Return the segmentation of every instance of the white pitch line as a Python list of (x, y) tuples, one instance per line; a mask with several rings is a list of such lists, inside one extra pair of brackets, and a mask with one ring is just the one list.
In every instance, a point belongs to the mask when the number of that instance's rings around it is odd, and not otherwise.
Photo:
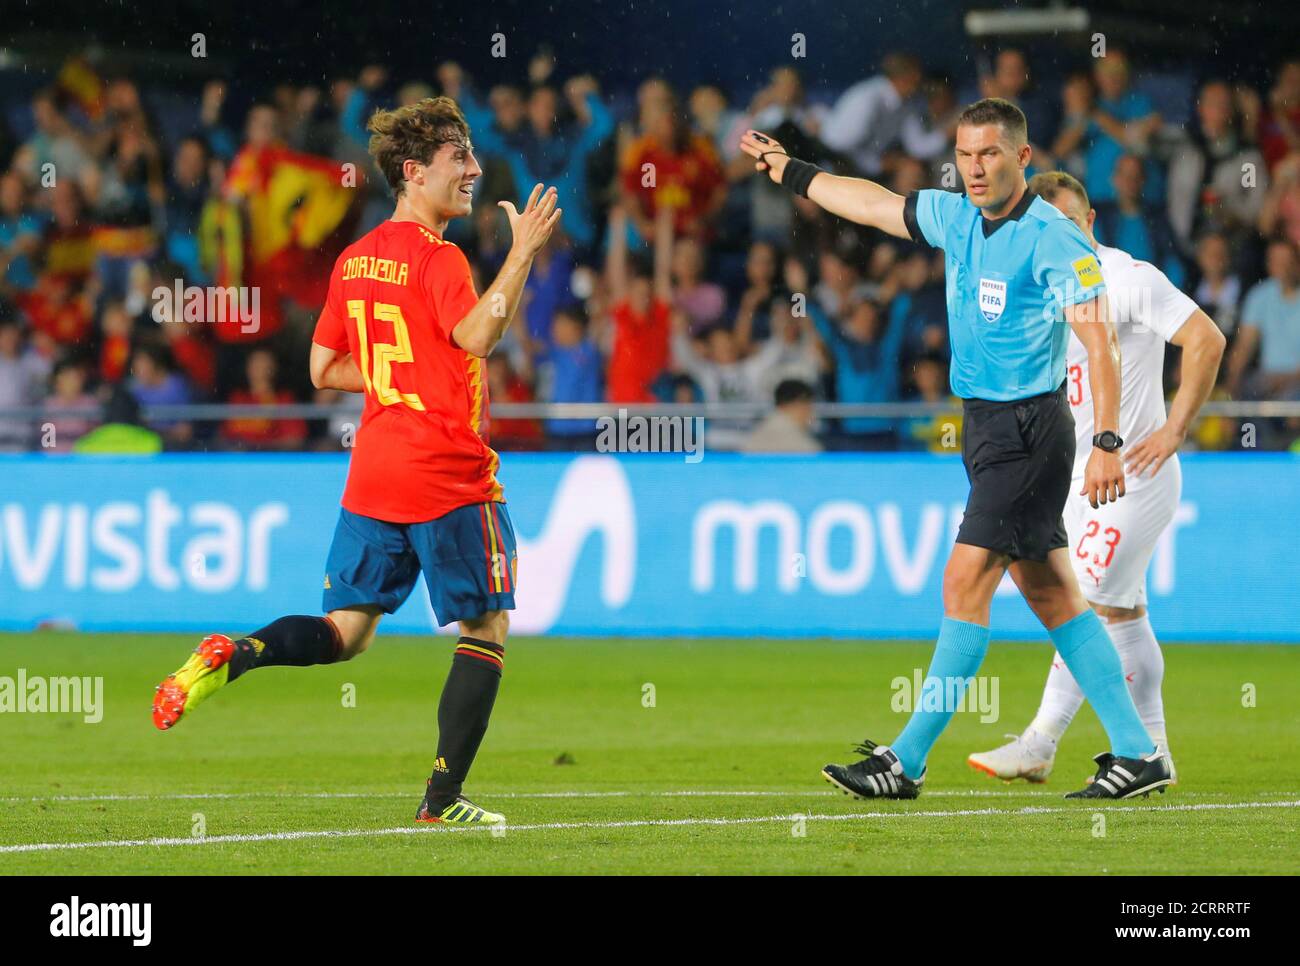
[[(651, 827), (701, 827), (785, 823), (797, 821), (848, 821), (878, 819), (1016, 816), (1067, 813), (1081, 814), (1081, 809), (1027, 806), (1016, 810), (987, 808), (937, 811), (848, 813), (824, 815), (798, 814), (737, 818), (695, 818), (630, 820), (607, 822), (561, 822), (503, 826), (507, 832), (544, 830), (602, 830)], [(415, 826), (380, 829), (323, 830), (106, 841), (21, 844), (0, 846), (0, 854), (124, 847), (161, 847), (304, 840), (308, 839), (373, 837), (479, 831), (490, 831), (490, 826), (448, 826), (422, 828)], [(1107, 812), (1153, 812), (1160, 813), (1263, 808), (1300, 808), (1300, 800), (1279, 802), (1204, 803), (1159, 806), (1104, 806)]]
[[(0, 798), (3, 803), (168, 801), (173, 800), (213, 800), (259, 798), (282, 799), (339, 799), (408, 798), (416, 794), (410, 790), (377, 792), (264, 792), (141, 794), (111, 794), (76, 796), (25, 797), (17, 796)], [(476, 791), (476, 795), (483, 798), (533, 799), (643, 798), (736, 797), (830, 797), (836, 795), (832, 789), (799, 789), (795, 790), (709, 790), (647, 791), (625, 790), (601, 791), (513, 792)], [(1055, 792), (1027, 789), (1022, 791), (1000, 790), (942, 790), (927, 792), (927, 797), (997, 797), (1056, 796)]]

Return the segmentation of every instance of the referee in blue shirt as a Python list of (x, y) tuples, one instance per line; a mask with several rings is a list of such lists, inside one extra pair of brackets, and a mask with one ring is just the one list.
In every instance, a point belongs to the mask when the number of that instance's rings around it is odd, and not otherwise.
[(822, 773), (829, 782), (855, 797), (914, 798), (922, 791), (926, 758), (988, 650), (990, 600), (1007, 569), (1058, 649), (1106, 729), (1112, 751), (1098, 755), (1095, 781), (1066, 797), (1127, 798), (1163, 789), (1170, 781), (1169, 765), (1141, 723), (1124, 680), (1120, 660), (1105, 627), (1085, 601), (1070, 565), (1062, 514), (1070, 484), (1075, 445), (1074, 426), (1065, 393), (1067, 323), (1087, 349), (1097, 432), (1085, 475), (1084, 492), (1095, 506), (1124, 496), (1124, 477), (1117, 431), (1120, 396), (1119, 347), (1108, 313), (1101, 268), (1081, 231), (1051, 205), (1029, 193), (1024, 173), (1031, 156), (1024, 114), (1007, 100), (990, 98), (969, 105), (958, 119), (955, 156), (967, 193), (923, 189), (904, 197), (868, 180), (835, 176), (790, 156), (772, 139), (751, 129), (740, 145), (773, 180), (837, 216), (945, 251), (952, 391), (964, 400), (963, 459), (971, 486), (965, 514), (943, 577), (944, 617), (926, 680), (907, 725), (890, 747), (867, 741), (857, 749), (866, 758), (851, 765), (827, 765)]

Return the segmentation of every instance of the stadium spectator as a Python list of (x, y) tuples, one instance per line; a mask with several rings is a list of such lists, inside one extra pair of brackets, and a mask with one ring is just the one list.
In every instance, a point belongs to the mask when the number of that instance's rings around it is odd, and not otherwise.
[(570, 281), (574, 266), (570, 252), (561, 243), (554, 243), (538, 253), (525, 285), (524, 308), (524, 333), (529, 341), (546, 345), (551, 337), (552, 319), (558, 309), (572, 300)]
[(1186, 278), (1186, 270), (1179, 256), (1173, 233), (1163, 208), (1143, 201), (1146, 172), (1142, 160), (1134, 155), (1123, 155), (1115, 162), (1112, 179), (1113, 190), (1110, 200), (1095, 202), (1096, 216), (1094, 232), (1100, 243), (1123, 250), (1137, 260), (1149, 262), (1162, 270), (1176, 286), (1182, 286)]
[(1294, 244), (1300, 244), (1300, 152), (1287, 157), (1276, 165), (1273, 180), (1264, 198), (1259, 214), (1259, 230), (1266, 237), (1281, 236), (1287, 238)]
[(168, 348), (194, 393), (199, 396), (212, 396), (216, 390), (216, 356), (211, 343), (203, 337), (198, 327), (175, 318), (171, 318), (161, 323), (162, 334)]
[[(97, 399), (86, 390), (87, 373), (79, 361), (65, 360), (56, 365), (51, 376), (52, 392), (45, 400), (44, 407), (47, 412), (42, 421), (41, 432), (41, 446), (48, 452), (70, 452), (75, 443), (98, 425), (101, 407)], [(69, 409), (76, 414), (68, 414)]]
[(611, 210), (605, 281), (609, 289), (612, 342), (607, 376), (606, 395), (609, 402), (652, 402), (655, 398), (650, 388), (667, 366), (672, 293), (666, 250), (672, 244), (661, 237), (671, 232), (663, 227), (670, 215), (661, 217), (654, 269), (648, 268), (643, 261), (628, 259), (626, 236), (627, 216), (620, 205)]
[[(490, 89), (487, 96), (487, 104), (492, 113), (491, 129), (494, 137), (513, 151), (523, 134), (526, 117), (525, 101), (519, 89), (513, 85), (499, 84)], [(476, 187), (486, 205), (493, 205), (500, 200), (513, 200), (516, 192), (513, 172), (506, 156), (501, 156), (484, 151), (481, 161), (485, 173)], [(449, 62), (439, 67), (439, 77), (445, 94), (452, 97), (462, 83), (459, 65)], [(476, 138), (481, 133), (475, 128), (472, 132)]]
[[(22, 327), (15, 319), (0, 317), (0, 410), (30, 407), (38, 404), (42, 394), (41, 385), (49, 369), (41, 359), (25, 347)], [(32, 442), (32, 420), (0, 417), (0, 451), (16, 451), (28, 448)]]
[[(902, 195), (936, 184), (950, 149), (951, 88), (905, 55), (888, 57), (883, 74), (843, 92), (807, 89), (793, 65), (755, 72), (758, 90), (694, 87), (683, 110), (663, 77), (648, 77), (634, 93), (607, 76), (605, 96), (583, 75), (560, 87), (554, 53), (542, 49), (528, 60), (527, 89), (503, 82), (487, 91), (473, 135), (485, 173), (476, 187), (476, 216), (452, 233), (480, 281), (500, 264), (508, 239), (496, 200), (524, 196), (536, 181), (564, 181), (587, 205), (562, 198), (571, 244), (550, 246), (533, 267), (522, 317), (499, 347), (511, 365), (487, 373), (510, 399), (648, 401), (722, 398), (720, 382), (668, 373), (672, 309), (685, 311), (697, 336), (723, 325), (734, 333), (691, 346), (707, 365), (744, 366), (773, 355), (754, 397), (766, 405), (778, 383), (794, 377), (841, 401), (897, 398), (909, 378), (920, 393), (947, 354), (942, 260), (847, 224), (753, 173), (735, 142), (746, 127), (769, 130), (796, 153), (830, 167), (847, 164), (827, 142), (857, 127), (848, 166), (868, 154), (884, 183)], [(330, 264), (329, 254), (276, 272), (254, 250), (273, 236), (264, 150), (282, 145), (373, 175), (364, 148), (369, 111), (431, 94), (425, 77), (396, 84), (387, 67), (371, 64), (354, 77), (323, 77), (329, 88), (268, 79), (229, 98), (225, 81), (208, 80), (186, 106), (183, 91), (162, 91), (152, 78), (120, 74), (94, 84), (95, 98), (63, 86), (3, 96), (18, 149), (0, 152), (0, 318), (18, 320), (25, 365), (41, 374), (25, 399), (37, 405), (53, 390), (43, 373), (79, 361), (91, 380), (171, 399), (229, 399), (252, 347), (274, 347), (290, 399), (312, 400), (299, 362), (318, 302), (304, 293)], [(1034, 89), (1022, 50), (998, 50), (979, 91), (1012, 99), (1030, 114), (1031, 132), (1097, 185), (1098, 236), (1162, 266), (1231, 333), (1237, 304), (1261, 274), (1268, 238), (1300, 239), (1300, 59), (1281, 64), (1261, 98), (1248, 83), (1207, 80), (1192, 97), (1185, 70), (1183, 96), (1196, 110), (1185, 137), (1163, 130), (1145, 91), (1179, 92), (1115, 49), (1049, 98)], [(262, 313), (258, 331), (152, 316), (155, 286), (260, 285)], [(815, 309), (846, 339), (855, 313), (879, 318), (865, 326), (902, 339), (898, 362), (857, 374), (850, 364), (827, 376), (820, 341), (802, 316)], [(1287, 356), (1262, 311), (1273, 297), (1254, 296), (1255, 331), (1260, 367), (1241, 362), (1237, 390), (1267, 396)], [(359, 177), (355, 194), (370, 210), (338, 235), (363, 232), (391, 209), (379, 178)], [(432, 71), (442, 91), (476, 104), (459, 66), (447, 61)], [(145, 357), (158, 348), (171, 358), (166, 379), (153, 386)], [(655, 225), (661, 211), (670, 229), (669, 257), (660, 258)], [(620, 195), (627, 212), (603, 224), (598, 208)], [(541, 428), (553, 441), (577, 424), (545, 420)], [(182, 428), (167, 426), (169, 446), (186, 445)], [(610, 137), (617, 115), (625, 127), (617, 152)], [(582, 302), (586, 327), (563, 307)], [(650, 264), (631, 257), (629, 248), (657, 254)], [(624, 265), (620, 283), (609, 270), (615, 253)], [(1047, 152), (1037, 151), (1034, 166), (1056, 163)], [(1061, 138), (1052, 138), (1055, 118), (1066, 118)], [(882, 337), (860, 352), (880, 356)], [(1196, 269), (1184, 280), (1175, 256)], [(562, 443), (585, 446), (585, 434)]]
[(110, 387), (107, 401), (104, 407), (102, 424), (84, 435), (73, 444), (74, 451), (78, 453), (111, 454), (150, 454), (160, 452), (163, 448), (163, 436), (142, 425), (139, 404), (129, 390), (123, 385)]
[[(874, 302), (862, 300), (848, 310), (846, 325), (836, 325), (817, 305), (809, 305), (809, 317), (833, 362), (837, 401), (844, 403), (867, 403), (894, 402), (900, 400), (900, 376), (901, 354), (905, 332), (901, 325), (884, 326), (880, 309)], [(845, 448), (878, 449), (890, 448), (896, 439), (890, 419), (874, 417), (852, 417), (842, 421), (839, 445)]]
[(771, 304), (772, 335), (766, 344), (774, 346), (772, 359), (761, 377), (764, 396), (769, 396), (780, 382), (791, 379), (817, 387), (821, 378), (822, 363), (817, 339), (800, 317), (796, 317), (791, 301), (776, 297)]
[(1241, 277), (1232, 271), (1231, 255), (1227, 241), (1222, 234), (1208, 233), (1201, 238), (1197, 247), (1197, 264), (1199, 279), (1193, 297), (1197, 303), (1216, 323), (1225, 336), (1231, 336), (1236, 327), (1242, 291)]
[[(183, 377), (175, 371), (174, 363), (168, 350), (159, 343), (146, 342), (134, 350), (131, 359), (131, 376), (129, 391), (141, 408), (152, 406), (182, 404), (191, 401), (191, 393)], [(170, 419), (149, 419), (147, 425), (161, 434), (168, 442), (179, 445), (188, 444), (193, 436), (193, 427), (187, 422)]]
[(725, 196), (725, 183), (719, 158), (708, 138), (691, 130), (688, 120), (674, 97), (665, 105), (653, 97), (643, 111), (644, 131), (628, 148), (621, 163), (620, 187), (622, 199), (633, 225), (642, 239), (652, 239), (656, 215), (663, 209), (672, 214), (675, 233), (706, 237), (711, 234), (710, 218), (721, 209)]
[(739, 139), (746, 129), (753, 128), (771, 133), (784, 144), (793, 145), (800, 155), (813, 161), (831, 158), (833, 152), (819, 140), (821, 126), (828, 112), (824, 106), (808, 99), (802, 77), (795, 68), (784, 65), (771, 70), (768, 84), (753, 95), (746, 113), (736, 118), (726, 140), (723, 152), (729, 189), (729, 205), (748, 210), (747, 236), (779, 244), (788, 243), (793, 223), (794, 207), (789, 193), (768, 181), (752, 178), (753, 169), (752, 160), (739, 151)]
[(1285, 158), (1300, 151), (1300, 59), (1290, 59), (1280, 65), (1275, 83), (1269, 93), (1267, 107), (1262, 113), (1259, 123), (1259, 142), (1268, 165), (1272, 170)]
[(101, 291), (108, 297), (120, 297), (125, 291), (131, 266), (139, 260), (153, 257), (159, 241), (154, 230), (154, 214), (165, 202), (164, 164), (162, 152), (140, 100), (138, 89), (129, 80), (119, 79), (109, 84), (105, 96), (107, 108), (93, 146), (98, 163), (85, 166), (79, 179), (84, 205), (83, 217), (92, 225), (90, 238), (95, 258), (95, 275)]
[(931, 351), (917, 359), (912, 369), (911, 378), (917, 401), (934, 404), (945, 403), (952, 408), (930, 416), (915, 417), (904, 421), (904, 435), (911, 444), (939, 454), (952, 454), (961, 452), (962, 407), (960, 400), (950, 394), (948, 366), (944, 356)]
[[(1113, 48), (1095, 60), (1091, 84), (1076, 77), (1067, 84), (1063, 95), (1067, 117), (1052, 153), (1058, 157), (1069, 155), (1078, 147), (1082, 148), (1085, 187), (1094, 206), (1113, 199), (1116, 191), (1112, 179), (1120, 159), (1130, 153), (1146, 153), (1162, 122), (1149, 97), (1132, 88), (1128, 57), (1124, 52)], [(1156, 201), (1161, 197), (1162, 183), (1154, 161), (1149, 161), (1145, 180), (1147, 201)]]
[[(295, 90), (282, 112), (286, 117), (286, 141), (295, 150), (309, 154), (323, 154), (331, 151), (335, 142), (334, 128), (327, 116), (323, 91), (318, 87), (311, 84)], [(418, 83), (410, 90), (399, 91), (399, 100), (433, 96), (432, 88), (427, 83)]]
[[(559, 309), (554, 315), (549, 343), (536, 355), (538, 378), (538, 399), (548, 402), (596, 403), (604, 399), (603, 360), (596, 344), (587, 334), (587, 316), (580, 305), (572, 304)], [(546, 432), (570, 446), (590, 441), (596, 431), (595, 421), (552, 419), (546, 422)]]
[(1084, 175), (1085, 165), (1083, 151), (1091, 124), (1090, 119), (1095, 94), (1091, 77), (1087, 73), (1080, 71), (1069, 74), (1062, 86), (1059, 100), (1063, 117), (1055, 127), (1056, 132), (1047, 156), (1056, 160), (1060, 167), (1080, 176)]
[(41, 243), (41, 265), (40, 276), (57, 276), (79, 285), (87, 280), (96, 270), (96, 251), (90, 220), (85, 216), (81, 191), (73, 181), (58, 180), (49, 191), (51, 219), (47, 225)]
[[(369, 141), (369, 134), (366, 128), (367, 121), (374, 112), (382, 106), (383, 92), (388, 83), (389, 75), (387, 67), (381, 64), (369, 64), (361, 69), (355, 84), (349, 85), (339, 117), (339, 126), (343, 134), (359, 149), (364, 151)], [(457, 95), (447, 92), (451, 97)]]
[(755, 241), (749, 248), (745, 268), (747, 286), (740, 298), (734, 328), (742, 349), (747, 349), (752, 343), (766, 340), (773, 332), (771, 315), (773, 302), (782, 297), (776, 288), (778, 272), (781, 266), (780, 256), (775, 246), (767, 241)]
[(947, 353), (947, 318), (942, 257), (930, 258), (924, 251), (914, 250), (901, 259), (893, 271), (892, 278), (894, 293), (890, 302), (889, 320), (891, 326), (901, 326), (905, 334), (905, 357), (916, 357), (930, 352)]
[(779, 382), (774, 392), (775, 406), (744, 439), (739, 448), (745, 453), (816, 453), (824, 449), (811, 430), (815, 420), (813, 406), (814, 392), (809, 384), (791, 379)]
[(885, 152), (900, 142), (908, 154), (920, 154), (907, 140), (905, 120), (919, 113), (919, 107), (913, 99), (921, 87), (923, 74), (919, 61), (908, 53), (890, 53), (882, 61), (882, 73), (853, 85), (841, 95), (820, 127), (821, 140), (830, 148), (846, 156), (859, 173), (872, 177), (882, 174)]
[(1227, 236), (1234, 251), (1245, 256), (1247, 246), (1253, 245), (1255, 228), (1269, 179), (1261, 152), (1243, 138), (1231, 87), (1225, 82), (1215, 80), (1203, 85), (1197, 98), (1195, 122), (1170, 159), (1167, 194), (1168, 219), (1181, 255), (1190, 260), (1195, 254), (1195, 239), (1209, 231)]
[(727, 306), (726, 295), (721, 286), (704, 278), (705, 264), (704, 248), (696, 238), (684, 237), (676, 240), (673, 245), (671, 265), (673, 292), (673, 307), (687, 317), (692, 335), (698, 335), (722, 321)]
[(99, 331), (98, 378), (107, 383), (116, 383), (123, 379), (129, 365), (132, 341), (132, 319), (120, 301), (106, 303), (101, 313)]
[(44, 223), (42, 218), (27, 206), (27, 189), (18, 171), (8, 171), (0, 175), (0, 292), (23, 293), (34, 287), (36, 281), (33, 257), (40, 249)]
[(47, 187), (61, 182), (72, 183), (79, 181), (85, 169), (94, 163), (84, 135), (70, 122), (56, 94), (51, 89), (36, 93), (31, 102), (31, 114), (36, 130), (32, 137), (19, 148), (13, 160), (13, 166), (30, 186), (38, 184)]
[[(1300, 398), (1300, 257), (1293, 242), (1275, 239), (1267, 248), (1268, 278), (1254, 286), (1247, 295), (1242, 307), (1238, 334), (1229, 353), (1226, 389), (1235, 396), (1243, 393), (1254, 398)], [(1259, 370), (1251, 380), (1246, 379), (1247, 365), (1258, 348)]]
[(93, 285), (82, 287), (86, 280), (59, 273), (45, 272), (39, 278), (35, 288), (21, 297), (20, 304), (32, 325), (34, 332), (60, 347), (70, 349), (89, 340), (92, 324), (93, 303), (99, 283), (96, 276), (86, 276), (94, 279)]
[(735, 127), (741, 116), (729, 107), (726, 96), (715, 84), (704, 84), (693, 89), (688, 99), (688, 108), (693, 127), (710, 140), (719, 158), (728, 160), (740, 154), (737, 147), (739, 135)]
[(944, 78), (935, 77), (924, 80), (922, 87), (923, 109), (904, 117), (901, 139), (910, 158), (932, 165), (949, 160), (961, 107), (957, 102), (951, 84)]
[(109, 85), (106, 95), (107, 111), (96, 141), (95, 154), (101, 163), (86, 166), (79, 180), (99, 227), (97, 242), (106, 289), (115, 294), (121, 291), (126, 267), (132, 259), (151, 255), (155, 244), (152, 228), (153, 212), (165, 199), (164, 167), (161, 149), (153, 133), (153, 127), (142, 106), (138, 89), (130, 81), (119, 79)]
[(504, 159), (513, 174), (515, 201), (527, 198), (534, 184), (539, 182), (554, 186), (565, 214), (564, 231), (582, 250), (593, 246), (596, 235), (596, 219), (587, 184), (586, 171), (589, 158), (614, 129), (613, 117), (599, 95), (596, 81), (587, 74), (569, 79), (563, 92), (576, 121), (561, 125), (558, 119), (559, 99), (555, 89), (547, 84), (533, 89), (526, 102), (526, 124), (518, 123), (512, 130), (504, 128), (492, 108), (480, 101), (455, 65), (444, 65), (440, 74), (445, 92), (457, 100), (471, 128), (476, 147), (487, 156)]
[(166, 231), (164, 247), (166, 257), (181, 266), (186, 277), (194, 284), (206, 285), (209, 279), (201, 264), (199, 246), (199, 225), (210, 193), (208, 148), (199, 137), (186, 137), (177, 147), (167, 184), (165, 209), (166, 219)]
[(771, 371), (779, 361), (783, 350), (782, 342), (774, 339), (765, 341), (750, 355), (742, 356), (736, 336), (730, 329), (720, 326), (710, 329), (697, 344), (690, 334), (686, 317), (679, 312), (673, 314), (673, 330), (672, 349), (676, 368), (690, 376), (700, 391), (704, 401), (710, 403), (726, 403), (733, 402), (754, 403), (764, 401)]
[(998, 51), (993, 60), (991, 70), (979, 78), (979, 95), (965, 98), (966, 103), (982, 98), (998, 97), (1012, 102), (1025, 114), (1036, 160), (1041, 160), (1047, 153), (1039, 148), (1056, 128), (1055, 110), (1046, 97), (1033, 84), (1029, 63), (1024, 52), (1018, 48), (1008, 47)]
[[(745, 127), (774, 132), (786, 125), (792, 126), (806, 140), (817, 138), (829, 112), (822, 104), (809, 101), (802, 77), (795, 67), (783, 65), (773, 69), (769, 76), (769, 83), (758, 91), (750, 104), (748, 116), (737, 118), (726, 144), (739, 155), (734, 146)], [(752, 163), (747, 165), (747, 174), (752, 171)]]
[(223, 80), (215, 79), (207, 82), (204, 86), (200, 97), (199, 122), (201, 135), (204, 141), (218, 158), (228, 162), (235, 156), (238, 146), (237, 138), (223, 122), (222, 115), (227, 95), (227, 87)]
[(837, 318), (843, 317), (850, 306), (872, 296), (871, 287), (861, 279), (857, 266), (849, 259), (833, 248), (827, 248), (821, 251), (818, 258), (819, 280), (812, 292), (813, 298), (827, 315)]
[[(299, 448), (307, 437), (307, 425), (303, 419), (275, 419), (264, 417), (236, 417), (226, 420), (222, 425), (220, 433), (222, 439), (228, 446), (248, 450), (278, 450)], [(245, 367), (246, 386), (233, 391), (227, 401), (234, 405), (263, 404), (278, 405), (291, 404), (296, 401), (292, 393), (278, 384), (278, 364), (274, 355), (268, 348), (258, 348), (249, 353)]]
[[(513, 368), (505, 355), (495, 353), (486, 360), (489, 399), (506, 403), (530, 403), (535, 401), (531, 388)], [(542, 423), (533, 419), (502, 418), (489, 416), (491, 422), (490, 437), (493, 441), (512, 449), (536, 449), (540, 447), (543, 436)]]

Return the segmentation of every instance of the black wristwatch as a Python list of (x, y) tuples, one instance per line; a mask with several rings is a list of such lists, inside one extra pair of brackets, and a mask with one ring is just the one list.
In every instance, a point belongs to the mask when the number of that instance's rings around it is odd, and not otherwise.
[(1120, 449), (1123, 445), (1123, 439), (1113, 431), (1107, 430), (1094, 435), (1092, 442), (1094, 446), (1099, 448), (1107, 452), (1114, 452)]

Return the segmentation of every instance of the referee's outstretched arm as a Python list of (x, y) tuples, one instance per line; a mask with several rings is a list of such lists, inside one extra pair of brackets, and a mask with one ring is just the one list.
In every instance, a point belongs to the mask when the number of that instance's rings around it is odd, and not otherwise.
[(870, 180), (837, 176), (821, 171), (814, 165), (790, 157), (779, 143), (760, 132), (748, 130), (740, 141), (741, 150), (757, 160), (756, 170), (766, 171), (775, 183), (785, 185), (797, 194), (809, 198), (825, 210), (856, 223), (874, 227), (900, 238), (910, 238), (904, 219), (904, 197)]

